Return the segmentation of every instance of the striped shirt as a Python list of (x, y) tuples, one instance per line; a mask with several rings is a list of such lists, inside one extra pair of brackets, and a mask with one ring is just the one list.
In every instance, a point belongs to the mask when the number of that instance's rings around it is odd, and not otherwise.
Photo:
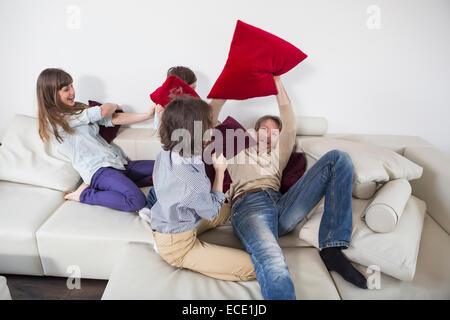
[(156, 159), (153, 174), (153, 180), (157, 201), (151, 209), (151, 222), (153, 230), (162, 233), (179, 233), (194, 229), (198, 225), (202, 218), (211, 221), (217, 216), (225, 200), (224, 193), (216, 190), (211, 191), (211, 184), (206, 174), (204, 164), (201, 159), (201, 155), (188, 158), (181, 157), (177, 152), (166, 151), (162, 150)]

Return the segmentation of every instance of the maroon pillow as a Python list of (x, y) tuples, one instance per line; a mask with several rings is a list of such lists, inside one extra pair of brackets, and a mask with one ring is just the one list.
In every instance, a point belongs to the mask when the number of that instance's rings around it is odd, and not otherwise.
[[(220, 131), (223, 139), (221, 144), (222, 150), (215, 149), (213, 144), (210, 144), (206, 149), (204, 153), (205, 169), (206, 173), (212, 184), (214, 183), (215, 171), (212, 164), (207, 164), (211, 162), (211, 154), (215, 152), (219, 155), (223, 153), (227, 159), (231, 159), (243, 150), (256, 145), (257, 143), (241, 124), (231, 117), (227, 117), (222, 123), (214, 128)], [(227, 192), (232, 181), (227, 169), (225, 172), (223, 186), (223, 193)], [(219, 136), (213, 135), (211, 140), (215, 143)], [(233, 148), (226, 149), (228, 146)], [(229, 134), (227, 136), (227, 129)]]
[(303, 153), (293, 152), (291, 155), (289, 160), (283, 172), (281, 182), (280, 193), (282, 194), (286, 193), (289, 189), (291, 187), (302, 177), (305, 172), (306, 168), (306, 161), (305, 157)]
[[(214, 128), (220, 131), (222, 136), (222, 150), (213, 148), (211, 149), (219, 155), (223, 153), (227, 160), (231, 159), (243, 150), (256, 145), (257, 144), (256, 140), (252, 137), (242, 125), (233, 118), (229, 116), (221, 123)], [(221, 138), (213, 135), (211, 141), (215, 142), (217, 138)], [(228, 147), (234, 147), (229, 149)], [(212, 143), (210, 146), (213, 147)]]
[[(99, 125), (99, 135), (109, 143), (111, 143), (117, 135), (118, 132), (120, 128), (120, 125), (116, 125), (113, 127), (106, 127), (102, 125)], [(89, 99), (88, 103), (90, 107), (103, 105), (102, 104), (96, 101), (90, 100)], [(121, 110), (117, 110), (116, 113), (120, 113), (124, 111)]]
[(160, 87), (150, 94), (150, 97), (153, 102), (158, 104), (164, 107), (172, 100), (177, 97), (185, 95), (189, 95), (195, 97), (200, 98), (199, 96), (187, 83), (175, 76), (171, 75), (165, 81)]
[(238, 20), (232, 41), (227, 61), (223, 70), (208, 96), (208, 98), (245, 100), (249, 98), (266, 96), (277, 94), (277, 90), (273, 77), (274, 75), (278, 76), (287, 72), (293, 68), (308, 56), (302, 51), (286, 41), (261, 29), (255, 27)]
[[(211, 185), (213, 185), (215, 177), (215, 170), (213, 166), (205, 163), (205, 170), (206, 174), (211, 182)], [(228, 172), (228, 170), (226, 170), (224, 175), (223, 188), (223, 193), (226, 193), (229, 189), (232, 182), (231, 178)]]

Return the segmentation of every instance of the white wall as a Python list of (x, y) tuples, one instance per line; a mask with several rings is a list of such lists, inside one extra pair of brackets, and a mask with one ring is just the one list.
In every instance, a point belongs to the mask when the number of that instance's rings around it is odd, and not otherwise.
[[(309, 0), (222, 0), (163, 1), (115, 0), (0, 0), (0, 109), (0, 138), (4, 133), (15, 112), (36, 116), (35, 84), (38, 75), (45, 67), (61, 67), (73, 75), (77, 92), (77, 100), (84, 101), (91, 99), (114, 102), (124, 105), (128, 111), (144, 111), (150, 104), (148, 95), (164, 80), (166, 70), (172, 65), (187, 65), (195, 71), (199, 79), (198, 91), (202, 98), (206, 96), (225, 63), (236, 20), (240, 19), (286, 39), (307, 53), (309, 57), (283, 78), (298, 115), (325, 116), (329, 122), (329, 133), (401, 134), (421, 136), (450, 154), (450, 41), (450, 0)], [(277, 112), (274, 96), (227, 104), (221, 118), (229, 113), (248, 127), (260, 115)], [(366, 22), (373, 15), (365, 12), (370, 5), (377, 5), (381, 13), (381, 29), (368, 29)], [(69, 5), (77, 5), (81, 11), (80, 29), (67, 28), (67, 23), (71, 14), (66, 12)]]

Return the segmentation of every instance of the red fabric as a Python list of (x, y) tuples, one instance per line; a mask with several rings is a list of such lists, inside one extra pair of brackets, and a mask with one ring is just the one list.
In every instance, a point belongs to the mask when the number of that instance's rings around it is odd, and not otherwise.
[(182, 80), (175, 76), (171, 75), (171, 76), (167, 77), (166, 81), (157, 89), (152, 93), (150, 95), (151, 100), (155, 103), (159, 104), (164, 107), (171, 101), (175, 98), (181, 96), (185, 95), (189, 95), (195, 97), (200, 98), (198, 94), (186, 83)]
[[(117, 135), (118, 132), (120, 128), (120, 125), (116, 125), (113, 127), (106, 127), (102, 125), (99, 125), (99, 135), (109, 143), (111, 143)], [(89, 100), (88, 103), (90, 107), (103, 105), (102, 104), (96, 101)], [(124, 111), (118, 110), (115, 112), (120, 113)]]
[(226, 64), (221, 74), (217, 80), (207, 98), (244, 100), (249, 98), (267, 96), (277, 94), (277, 90), (273, 77), (274, 75), (278, 76), (287, 72), (293, 68), (308, 56), (302, 51), (286, 41), (261, 29), (255, 27), (238, 20), (235, 30)]
[[(257, 143), (255, 139), (251, 136), (241, 124), (232, 117), (228, 116), (221, 124), (217, 125), (214, 129), (220, 131), (222, 135), (222, 150), (214, 150), (218, 155), (223, 153), (227, 160), (231, 159), (243, 150), (256, 145)], [(211, 140), (215, 141), (217, 136), (213, 135)], [(227, 146), (233, 146), (233, 149), (227, 150)], [(231, 133), (227, 135), (227, 129)], [(241, 129), (238, 131), (236, 130)]]
[[(210, 164), (211, 162), (210, 155), (215, 152), (218, 155), (223, 153), (228, 160), (232, 158), (242, 151), (257, 144), (257, 143), (240, 123), (231, 117), (227, 117), (223, 122), (214, 128), (220, 131), (222, 135), (222, 150), (216, 150), (208, 146), (204, 153), (208, 158)], [(213, 165), (205, 163), (205, 172), (213, 185), (215, 177), (215, 172)], [(232, 182), (232, 181), (227, 169), (224, 174), (223, 189), (224, 193), (228, 191)], [(214, 141), (220, 137), (213, 135), (211, 140)], [(226, 145), (233, 146), (233, 149), (228, 150)], [(229, 135), (225, 135), (227, 130), (232, 130)], [(234, 131), (240, 129), (243, 131)]]
[(280, 192), (282, 194), (286, 193), (289, 189), (291, 187), (302, 177), (305, 172), (306, 168), (306, 161), (305, 157), (303, 153), (293, 152), (291, 155), (289, 160), (284, 170), (283, 171), (281, 183)]

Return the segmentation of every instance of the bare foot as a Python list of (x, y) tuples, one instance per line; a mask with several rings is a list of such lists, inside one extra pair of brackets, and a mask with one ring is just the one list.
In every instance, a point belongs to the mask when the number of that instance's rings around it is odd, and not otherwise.
[(90, 186), (87, 184), (82, 184), (77, 190), (71, 193), (66, 194), (64, 197), (65, 200), (70, 200), (79, 202), (80, 200), (80, 196), (83, 191), (84, 190)]

